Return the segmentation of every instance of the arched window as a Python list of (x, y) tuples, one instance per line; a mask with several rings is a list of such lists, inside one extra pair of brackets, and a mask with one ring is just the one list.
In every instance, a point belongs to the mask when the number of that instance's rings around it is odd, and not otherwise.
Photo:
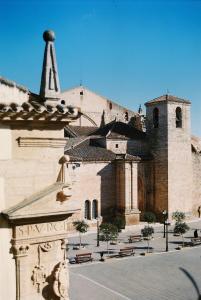
[(175, 114), (176, 112), (176, 128), (182, 128), (182, 111), (180, 107), (177, 107), (176, 110)]
[(153, 113), (153, 126), (154, 128), (158, 128), (159, 126), (159, 109), (158, 108), (154, 108)]
[(90, 220), (91, 218), (91, 204), (89, 200), (86, 200), (85, 203), (85, 208), (84, 215), (85, 219)]
[(95, 219), (98, 217), (98, 201), (97, 200), (93, 200), (92, 207), (92, 218)]

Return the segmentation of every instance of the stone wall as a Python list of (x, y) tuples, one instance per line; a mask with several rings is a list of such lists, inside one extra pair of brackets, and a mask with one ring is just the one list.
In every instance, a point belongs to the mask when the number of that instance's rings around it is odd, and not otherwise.
[(192, 203), (192, 211), (194, 216), (198, 217), (198, 207), (201, 206), (201, 184), (200, 180), (201, 176), (201, 154), (196, 153), (192, 153), (192, 157), (193, 173), (193, 184)]
[(149, 150), (147, 140), (128, 140), (127, 143), (127, 153), (134, 155), (145, 155), (145, 156), (149, 154)]
[[(105, 217), (109, 216), (113, 214), (116, 201), (116, 193), (115, 186), (116, 188), (115, 175), (115, 167), (112, 163), (108, 162), (85, 162), (81, 163), (73, 163), (68, 165), (69, 174), (72, 179), (72, 195), (71, 199), (78, 202), (81, 208), (81, 212), (80, 219), (84, 219), (84, 213), (85, 201), (89, 200), (92, 207), (92, 201), (97, 199), (98, 203), (98, 211), (99, 215)], [(94, 222), (92, 219), (92, 223)]]
[[(104, 97), (100, 96), (93, 92), (82, 86), (80, 86), (75, 88), (62, 92), (61, 97), (65, 100), (67, 104), (75, 106), (80, 107), (82, 112), (91, 118), (96, 124), (98, 126), (106, 124), (112, 121), (116, 118), (126, 123), (130, 121), (132, 122), (132, 118), (137, 114), (125, 108)], [(95, 126), (92, 122), (84, 117), (82, 117), (73, 125), (88, 126)]]
[[(5, 127), (1, 125), (0, 133), (1, 141), (3, 146), (0, 150), (0, 177), (4, 179), (2, 184), (5, 192), (5, 198), (6, 200), (5, 209), (23, 200), (24, 198), (56, 181), (60, 166), (58, 162), (63, 155), (65, 140), (63, 140), (63, 129), (58, 128), (58, 130), (54, 129), (54, 130), (42, 128), (33, 128), (29, 130), (29, 125), (26, 130), (15, 126), (7, 127), (5, 133)], [(54, 137), (62, 140), (63, 145), (54, 141)], [(25, 138), (26, 142), (25, 144), (19, 142), (19, 138)], [(6, 149), (8, 150), (6, 154)]]
[[(183, 211), (188, 214), (191, 214), (192, 208), (192, 188), (192, 166), (191, 145), (190, 122), (190, 104), (173, 102), (168, 104), (168, 187), (169, 209), (170, 214), (177, 210)], [(182, 128), (176, 128), (176, 114), (175, 112), (177, 107), (180, 107), (182, 111)]]
[[(36, 128), (32, 125), (24, 122), (23, 128), (17, 125), (7, 126), (1, 124), (0, 131), (0, 138), (1, 142), (0, 153), (0, 212), (20, 202), (25, 198), (40, 190), (56, 181), (61, 166), (58, 162), (64, 152), (64, 147), (61, 142), (63, 138), (63, 129), (54, 127), (48, 129), (44, 127)], [(11, 252), (11, 245), (12, 231), (10, 226), (4, 218), (0, 215), (0, 229), (1, 233), (0, 246), (1, 259), (0, 260), (0, 269), (2, 270), (0, 278), (1, 285), (0, 298), (3, 299), (16, 299), (15, 261)], [(59, 139), (54, 141), (54, 138)], [(18, 140), (20, 136), (21, 141)]]
[[(146, 112), (147, 120), (147, 133), (150, 150), (154, 158), (153, 177), (154, 184), (153, 197), (154, 197), (153, 204), (153, 208), (158, 217), (164, 209), (168, 209), (168, 147), (167, 149), (168, 141), (168, 127), (167, 129), (168, 124), (167, 117), (168, 119), (167, 111), (168, 113), (167, 104), (163, 103), (158, 103), (147, 106), (147, 114)], [(156, 106), (159, 110), (159, 124), (158, 128), (154, 128), (153, 123), (153, 111)]]
[(24, 102), (28, 101), (29, 97), (29, 93), (27, 89), (16, 84), (15, 82), (6, 80), (7, 79), (0, 78), (0, 102), (3, 103), (10, 103), (14, 102), (20, 105)]

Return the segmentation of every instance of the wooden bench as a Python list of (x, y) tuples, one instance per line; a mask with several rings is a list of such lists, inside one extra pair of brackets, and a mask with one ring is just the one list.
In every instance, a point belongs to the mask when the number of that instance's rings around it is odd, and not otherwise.
[(198, 238), (191, 238), (191, 243), (194, 247), (194, 245), (198, 245), (201, 244), (201, 237), (196, 237)]
[(136, 248), (132, 247), (127, 247), (120, 249), (119, 254), (119, 256), (123, 257), (121, 256), (127, 256), (134, 255), (135, 254), (134, 249)]
[(130, 235), (128, 240), (130, 244), (131, 243), (134, 242), (142, 241), (142, 235)]
[(91, 257), (92, 253), (84, 253), (82, 254), (76, 254), (75, 261), (77, 263), (79, 263), (91, 261), (94, 259)]

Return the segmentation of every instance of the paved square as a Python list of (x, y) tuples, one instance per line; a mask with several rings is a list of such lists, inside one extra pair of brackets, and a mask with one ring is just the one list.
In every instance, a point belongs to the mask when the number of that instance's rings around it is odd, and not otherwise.
[[(133, 257), (108, 260), (104, 263), (84, 264), (80, 266), (74, 266), (70, 268), (70, 292), (71, 300), (119, 300), (123, 299), (152, 300), (198, 300), (201, 293), (201, 246), (195, 248), (187, 249), (176, 252), (160, 254), (153, 254), (143, 257)], [(196, 285), (200, 291), (196, 291)]]
[[(156, 230), (155, 238), (151, 243), (154, 248), (154, 253), (146, 256), (140, 256), (139, 253), (143, 251), (146, 245), (145, 241), (135, 244), (136, 248), (136, 254), (134, 257), (116, 258), (108, 259), (104, 262), (98, 262), (99, 256), (95, 251), (99, 252), (95, 246), (92, 250), (96, 262), (90, 263), (84, 263), (80, 265), (70, 265), (70, 300), (119, 300), (123, 299), (132, 300), (201, 300), (201, 246), (193, 247), (188, 247), (179, 251), (174, 249), (182, 239), (179, 237), (174, 237), (170, 233), (169, 253), (163, 252), (165, 247), (165, 239), (162, 238), (162, 226)], [(85, 236), (83, 240), (88, 243), (86, 250), (87, 252), (92, 243), (96, 244), (95, 235)], [(200, 228), (201, 222), (189, 224), (192, 230), (186, 234), (186, 241), (193, 236), (193, 228)], [(122, 235), (125, 238), (129, 233), (127, 232)], [(76, 241), (76, 236), (72, 239)], [(101, 246), (105, 249), (105, 245)]]

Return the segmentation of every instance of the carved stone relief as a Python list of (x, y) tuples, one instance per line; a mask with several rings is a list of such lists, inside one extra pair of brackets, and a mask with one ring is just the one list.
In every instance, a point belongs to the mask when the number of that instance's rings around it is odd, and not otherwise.
[(16, 300), (39, 299), (50, 300), (69, 300), (68, 290), (69, 288), (68, 260), (66, 258), (66, 247), (67, 241), (66, 237), (67, 229), (67, 219), (62, 221), (60, 220), (56, 222), (53, 221), (45, 223), (17, 225), (13, 228), (12, 251), (14, 257), (16, 261)]
[(69, 300), (69, 296), (68, 292), (69, 288), (69, 278), (67, 262), (65, 261), (61, 262), (60, 262), (56, 268), (54, 274), (53, 290), (55, 294), (55, 295), (59, 297), (59, 299), (68, 300)]

